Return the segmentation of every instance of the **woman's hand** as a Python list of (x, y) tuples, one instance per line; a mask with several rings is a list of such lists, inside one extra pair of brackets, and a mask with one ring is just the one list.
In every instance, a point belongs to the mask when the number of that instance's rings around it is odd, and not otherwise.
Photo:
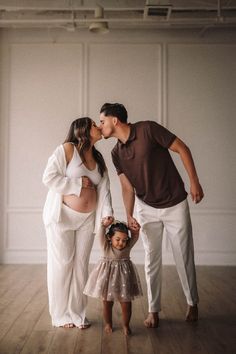
[(101, 224), (103, 224), (101, 225), (105, 227), (105, 228), (111, 225), (114, 220), (115, 219), (111, 216), (107, 216), (107, 217), (102, 218)]
[(95, 186), (90, 179), (86, 176), (82, 176), (82, 188), (95, 190), (96, 187)]

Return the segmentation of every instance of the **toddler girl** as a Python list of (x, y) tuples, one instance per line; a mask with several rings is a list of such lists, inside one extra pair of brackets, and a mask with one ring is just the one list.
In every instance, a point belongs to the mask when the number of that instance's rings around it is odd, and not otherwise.
[[(128, 336), (131, 332), (129, 325), (132, 310), (131, 301), (135, 298), (142, 296), (142, 291), (139, 277), (136, 269), (130, 258), (130, 251), (131, 249), (137, 241), (139, 236), (139, 227), (135, 230), (129, 230), (125, 223), (118, 221), (112, 221), (113, 217), (107, 217), (102, 220), (101, 227), (98, 234), (103, 251), (103, 257), (95, 267), (91, 273), (87, 282), (84, 292), (86, 295), (103, 299), (103, 314), (105, 322), (105, 333), (112, 333), (112, 309), (114, 301), (119, 301), (122, 309), (123, 325), (124, 334)], [(108, 230), (105, 228), (109, 226)]]

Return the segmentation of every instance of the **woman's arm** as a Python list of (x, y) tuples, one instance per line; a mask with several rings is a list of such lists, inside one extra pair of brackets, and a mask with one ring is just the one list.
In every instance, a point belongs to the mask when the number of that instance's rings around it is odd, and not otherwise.
[(110, 216), (112, 217), (113, 215), (112, 201), (110, 189), (110, 183), (109, 178), (107, 170), (102, 178), (102, 179), (97, 188), (98, 195), (99, 201), (100, 206), (101, 204), (101, 218), (104, 218)]
[(81, 190), (82, 186), (82, 178), (71, 178), (64, 176), (64, 172), (66, 168), (66, 159), (64, 150), (62, 146), (59, 146), (55, 151), (49, 159), (43, 175), (42, 181), (48, 188), (53, 190), (58, 193), (64, 195), (73, 194), (80, 195)]

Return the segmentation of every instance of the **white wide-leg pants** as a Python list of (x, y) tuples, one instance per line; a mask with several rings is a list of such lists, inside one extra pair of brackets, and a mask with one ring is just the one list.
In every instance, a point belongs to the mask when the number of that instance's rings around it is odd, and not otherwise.
[(147, 285), (147, 291), (149, 307), (149, 312), (159, 312), (161, 309), (161, 293), (162, 271), (162, 242), (163, 232), (165, 228), (167, 236), (170, 241), (178, 273), (188, 305), (195, 305), (199, 302), (196, 280), (196, 274), (194, 260), (194, 250), (192, 232), (192, 228), (189, 210), (188, 201), (186, 200), (172, 207), (161, 209), (154, 208), (141, 201), (140, 199), (136, 198), (136, 203), (138, 216), (138, 220), (143, 228), (141, 234), (145, 252), (145, 273)]
[(49, 302), (49, 310), (52, 320), (52, 324), (57, 327), (72, 323), (78, 326), (88, 323), (85, 315), (87, 302), (87, 298), (83, 293), (84, 288), (88, 277), (88, 267), (90, 254), (94, 239), (93, 232), (94, 228), (95, 212), (85, 213), (80, 213), (73, 210), (63, 204), (61, 214), (61, 222), (49, 225), (46, 229), (47, 241), (47, 253), (48, 257), (47, 264), (47, 278)]

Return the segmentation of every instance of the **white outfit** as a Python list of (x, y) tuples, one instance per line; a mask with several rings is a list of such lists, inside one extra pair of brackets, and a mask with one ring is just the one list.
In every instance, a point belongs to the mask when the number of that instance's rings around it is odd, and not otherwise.
[(52, 319), (53, 326), (62, 326), (69, 323), (73, 323), (77, 326), (87, 324), (87, 320), (85, 316), (87, 297), (82, 293), (88, 277), (88, 268), (89, 258), (94, 239), (94, 232), (99, 229), (101, 217), (113, 215), (109, 185), (109, 179), (106, 171), (97, 186), (97, 204), (96, 211), (87, 213), (82, 213), (75, 211), (62, 203), (63, 195), (72, 194), (80, 195), (82, 184), (82, 177), (74, 177), (71, 178), (66, 176), (66, 160), (63, 145), (60, 145), (49, 159), (43, 175), (43, 182), (49, 189), (43, 213), (43, 218), (46, 230), (47, 240), (48, 260), (47, 273), (49, 304), (49, 309)]
[[(63, 195), (73, 194), (80, 195), (82, 184), (82, 178), (72, 178), (66, 177), (66, 159), (63, 145), (59, 145), (49, 159), (43, 175), (43, 182), (49, 189), (49, 190), (44, 207), (43, 214), (43, 219), (45, 226), (49, 225), (56, 222), (57, 223), (61, 221), (61, 210), (63, 198)], [(106, 216), (113, 215), (113, 211), (111, 205), (110, 184), (107, 171), (105, 173), (97, 187), (98, 198), (97, 203), (95, 221), (95, 232), (97, 232), (100, 225), (101, 218)]]
[(100, 182), (102, 178), (101, 175), (98, 170), (98, 166), (97, 163), (95, 169), (91, 170), (87, 169), (85, 165), (83, 164), (80, 156), (75, 146), (74, 147), (74, 152), (71, 160), (67, 166), (66, 171), (66, 176), (72, 178), (79, 178), (83, 176), (87, 176), (93, 183), (93, 184), (97, 186)]
[(142, 230), (141, 234), (145, 251), (145, 269), (149, 308), (149, 312), (159, 312), (161, 309), (161, 291), (162, 269), (162, 238), (164, 228), (171, 243), (173, 253), (176, 264), (177, 270), (182, 286), (188, 304), (193, 306), (198, 303), (198, 297), (194, 259), (194, 253), (191, 222), (188, 203), (186, 199), (175, 206), (162, 209), (158, 209), (150, 206), (136, 197), (136, 203), (139, 222), (142, 226)]

